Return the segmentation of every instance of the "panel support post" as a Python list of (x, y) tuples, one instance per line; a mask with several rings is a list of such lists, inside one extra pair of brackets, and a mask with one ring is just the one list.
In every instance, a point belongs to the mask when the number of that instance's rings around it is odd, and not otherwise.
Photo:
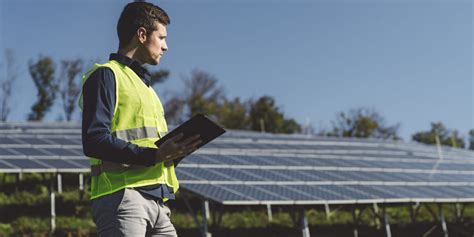
[(421, 206), (419, 202), (414, 203), (416, 204), (413, 204), (413, 205), (409, 203), (408, 205), (409, 205), (410, 216), (412, 223), (412, 224), (416, 224), (416, 220), (419, 213), (420, 208)]
[(464, 213), (465, 205), (460, 203), (456, 203), (455, 205), (456, 221), (459, 222), (463, 220), (463, 217)]
[(80, 200), (83, 200), (84, 192), (84, 176), (81, 172), (79, 175), (79, 196)]
[(354, 227), (353, 231), (354, 237), (358, 237), (358, 230), (359, 218), (358, 220), (359, 210), (354, 206), (352, 206), (352, 214), (354, 223)]
[(203, 200), (202, 205), (202, 216), (203, 222), (202, 224), (200, 223), (196, 213), (195, 213), (190, 204), (187, 196), (185, 195), (183, 195), (183, 199), (184, 201), (186, 206), (191, 213), (196, 224), (198, 226), (201, 233), (201, 237), (209, 237), (213, 236), (208, 231), (208, 225), (207, 220), (209, 216), (210, 215), (206, 214), (206, 206), (205, 202), (209, 202), (207, 200)]
[(53, 179), (50, 179), (50, 196), (51, 214), (51, 233), (53, 233), (55, 232), (56, 224), (55, 219), (56, 215), (55, 210), (55, 196), (54, 183)]
[(62, 175), (59, 173), (57, 173), (57, 181), (58, 193), (62, 193)]
[[(183, 200), (184, 200), (186, 206), (190, 212), (194, 220), (196, 225), (199, 227), (201, 227), (201, 225), (197, 217), (197, 215), (192, 208), (187, 197), (185, 196), (183, 196)], [(202, 233), (202, 228), (200, 228), (200, 229)]]
[(380, 218), (381, 220), (379, 213), (379, 208), (377, 203), (373, 203), (373, 209), (374, 217), (374, 221), (378, 230), (379, 229), (381, 228)]
[(272, 211), (271, 204), (267, 204), (266, 207), (267, 207), (267, 211), (268, 221), (271, 222), (273, 221), (272, 215)]
[(84, 191), (84, 177), (82, 173), (80, 173), (79, 176), (79, 189), (80, 191)]
[(440, 215), (441, 226), (444, 234), (444, 237), (448, 237), (448, 233), (447, 224), (445, 218), (444, 212), (442, 206), (442, 204), (438, 204)]
[(213, 236), (208, 232), (208, 221), (210, 217), (209, 210), (209, 203), (207, 200), (203, 200), (202, 203), (202, 217), (203, 221), (202, 230), (203, 228), (202, 234), (203, 232), (203, 237), (209, 237)]
[(391, 237), (391, 231), (389, 221), (389, 217), (387, 212), (386, 211), (385, 205), (383, 208), (383, 215), (384, 223), (386, 231), (386, 233), (387, 237)]
[(331, 213), (330, 208), (328, 203), (327, 202), (324, 204), (325, 208), (326, 217), (329, 222), (331, 221)]
[(301, 212), (301, 216), (300, 221), (301, 219), (301, 225), (302, 237), (310, 237), (310, 233), (308, 224), (307, 217), (306, 217), (304, 209), (302, 209)]

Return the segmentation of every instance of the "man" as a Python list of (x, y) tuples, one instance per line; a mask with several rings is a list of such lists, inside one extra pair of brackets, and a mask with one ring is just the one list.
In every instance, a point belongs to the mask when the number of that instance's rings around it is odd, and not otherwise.
[(96, 224), (100, 236), (177, 236), (176, 231), (170, 220), (170, 210), (165, 204), (166, 200), (173, 199), (179, 185), (174, 169), (173, 160), (192, 152), (201, 142), (197, 136), (181, 140), (182, 134), (175, 136), (157, 148), (154, 143), (168, 131), (162, 105), (158, 97), (150, 85), (150, 76), (143, 64), (158, 65), (163, 55), (167, 50), (166, 38), (167, 34), (166, 27), (171, 21), (163, 9), (150, 3), (142, 2), (134, 2), (126, 5), (118, 21), (117, 30), (119, 41), (119, 51), (110, 55), (110, 60), (104, 64), (95, 64), (83, 77), (83, 89), (79, 104), (83, 111), (82, 132), (83, 151), (91, 159), (91, 202), (93, 219)]

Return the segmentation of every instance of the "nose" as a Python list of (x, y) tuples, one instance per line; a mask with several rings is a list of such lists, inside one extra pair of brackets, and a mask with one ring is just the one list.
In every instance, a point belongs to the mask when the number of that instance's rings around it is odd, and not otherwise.
[(166, 41), (163, 41), (162, 50), (164, 52), (165, 52), (169, 49), (168, 48)]

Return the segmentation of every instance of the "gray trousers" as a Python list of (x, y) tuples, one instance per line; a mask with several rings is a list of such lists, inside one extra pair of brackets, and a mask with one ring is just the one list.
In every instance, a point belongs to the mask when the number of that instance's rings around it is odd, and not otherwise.
[(177, 237), (176, 231), (170, 220), (170, 209), (160, 201), (156, 201), (152, 198), (142, 194), (134, 189), (127, 188), (95, 199), (91, 201), (93, 219), (97, 227), (99, 236), (125, 236), (138, 237), (143, 236), (166, 237)]

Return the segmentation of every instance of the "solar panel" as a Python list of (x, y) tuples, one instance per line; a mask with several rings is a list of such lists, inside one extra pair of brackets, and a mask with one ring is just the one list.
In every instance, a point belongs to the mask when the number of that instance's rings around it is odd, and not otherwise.
[[(197, 195), (224, 203), (232, 204), (243, 203), (260, 204), (264, 202), (284, 202), (320, 203), (329, 202), (351, 203), (392, 200), (389, 202), (421, 200), (470, 200), (474, 195), (474, 152), (446, 147), (441, 148), (442, 160), (437, 147), (420, 144), (369, 139), (325, 137), (294, 135), (271, 134), (243, 131), (230, 131), (183, 160), (176, 170), (182, 188)], [(65, 170), (83, 172), (90, 167), (89, 161), (82, 153), (80, 124), (68, 123), (30, 123), (0, 123), (0, 170), (5, 171), (9, 170), (27, 172), (60, 172)]]
[(261, 169), (257, 171), (254, 172), (258, 173), (259, 176), (262, 177), (262, 180), (281, 181), (297, 181), (300, 180), (291, 175), (292, 171), (291, 173), (287, 170), (282, 171), (280, 170), (278, 171)]
[(457, 193), (458, 197), (463, 198), (470, 198), (474, 197), (474, 190), (472, 187), (466, 186), (460, 186), (452, 187), (448, 186), (444, 188), (452, 191)]
[(44, 156), (49, 154), (43, 152), (41, 149), (31, 148), (23, 147), (25, 148), (9, 148), (12, 150), (17, 154), (29, 156)]
[(56, 159), (41, 159), (40, 161), (43, 163), (49, 165), (47, 166), (53, 167), (59, 169), (68, 169), (81, 168), (81, 166), (67, 161), (66, 160)]
[(76, 138), (78, 139), (59, 138), (48, 138), (45, 140), (49, 141), (54, 144), (67, 145), (82, 145), (82, 142), (80, 137)]
[(316, 200), (339, 200), (350, 199), (350, 197), (344, 195), (333, 191), (334, 190), (329, 190), (326, 188), (322, 186), (321, 186), (320, 186), (300, 185), (302, 186), (296, 186), (293, 188), (297, 188), (302, 191), (308, 193), (316, 198)]
[(73, 162), (78, 165), (82, 168), (90, 168), (90, 161), (87, 159), (72, 159), (68, 161)]
[(63, 156), (77, 156), (78, 154), (78, 153), (82, 155), (82, 151), (77, 151), (79, 152), (74, 151), (74, 149), (58, 148), (43, 148), (43, 150), (44, 150), (52, 154), (52, 155)]
[(0, 156), (11, 156), (16, 155), (16, 153), (8, 148), (0, 148)]
[(293, 177), (298, 180), (305, 181), (328, 181), (332, 179), (333, 177), (334, 176), (330, 175), (328, 171), (315, 171), (305, 170), (301, 170), (298, 172), (294, 172), (288, 171), (291, 172), (289, 175)]
[(201, 178), (198, 176), (193, 175), (195, 174), (189, 174), (191, 173), (187, 172), (187, 169), (182, 169), (180, 168), (175, 170), (178, 180), (197, 180)]
[(268, 185), (263, 187), (267, 190), (280, 196), (281, 196), (285, 197), (291, 200), (312, 200), (316, 197), (313, 196), (309, 193), (304, 192), (298, 189), (296, 189), (289, 185)]
[(17, 144), (18, 142), (13, 139), (6, 137), (0, 137), (0, 144)]
[(290, 198), (283, 196), (277, 194), (267, 189), (266, 188), (265, 186), (261, 185), (251, 185), (253, 186), (247, 185), (228, 185), (224, 187), (232, 188), (231, 189), (244, 194), (250, 198), (258, 200), (291, 200)]
[(224, 157), (205, 155), (199, 155), (193, 154), (180, 162), (186, 163), (199, 164), (227, 164), (222, 161), (224, 160), (230, 160), (226, 157)]
[[(14, 139), (18, 141), (19, 141), (20, 144), (30, 144), (34, 145), (43, 144), (52, 144), (44, 139), (39, 138), (35, 137), (18, 137)], [(16, 142), (13, 144), (18, 144), (18, 142)]]
[(222, 174), (223, 173), (218, 172), (214, 170), (196, 169), (191, 169), (193, 168), (188, 169), (182, 168), (184, 169), (180, 170), (180, 173), (184, 172), (185, 173), (193, 176), (198, 178), (200, 180), (231, 180), (231, 178)]
[(207, 194), (206, 197), (219, 202), (223, 202), (227, 200), (237, 201), (241, 201), (245, 200), (246, 201), (255, 200), (245, 195), (232, 190), (214, 185), (192, 184), (184, 184), (180, 186), (197, 194), (204, 192)]
[(238, 160), (241, 164), (252, 165), (257, 165), (261, 166), (268, 165), (272, 165), (272, 161), (265, 157), (257, 156), (253, 157), (249, 156), (231, 156), (233, 160)]
[(366, 195), (370, 195), (370, 198), (368, 199), (381, 199), (396, 198), (398, 197), (394, 197), (392, 193), (387, 192), (384, 190), (380, 190), (376, 189), (372, 186), (364, 185), (349, 185), (345, 186), (347, 189), (352, 191), (362, 193)]
[(9, 159), (4, 161), (19, 168), (24, 169), (41, 169), (50, 168), (35, 161), (30, 159)]
[(6, 169), (11, 169), (15, 167), (10, 166), (12, 165), (6, 162), (0, 162), (0, 169), (3, 169), (1, 170)]
[(326, 186), (321, 186), (322, 189), (336, 193), (344, 197), (344, 199), (350, 199), (354, 200), (354, 199), (358, 200), (371, 199), (376, 199), (381, 198), (370, 193), (366, 193), (358, 191), (355, 189), (351, 189), (347, 187), (349, 186), (339, 185), (324, 185)]

